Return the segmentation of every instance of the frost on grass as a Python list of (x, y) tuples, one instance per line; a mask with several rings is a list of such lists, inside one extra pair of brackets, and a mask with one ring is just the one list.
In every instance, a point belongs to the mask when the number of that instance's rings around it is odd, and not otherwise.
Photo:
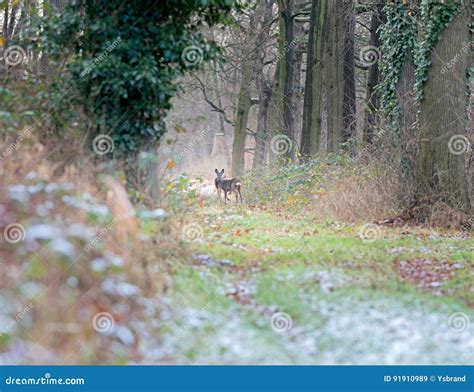
[[(270, 310), (283, 310), (277, 306), (263, 306), (251, 298), (247, 301), (241, 301), (226, 290), (218, 290), (218, 294), (234, 300), (226, 305), (211, 302), (203, 308), (188, 307), (169, 314), (163, 348), (154, 358), (149, 358), (154, 362), (161, 362), (166, 358), (173, 363), (224, 364), (458, 364), (468, 364), (473, 362), (474, 342), (473, 325), (468, 325), (464, 331), (457, 331), (448, 324), (449, 317), (454, 311), (451, 304), (443, 303), (436, 305), (428, 300), (415, 299), (411, 294), (383, 295), (374, 296), (371, 290), (354, 290), (347, 286), (350, 281), (339, 271), (318, 271), (310, 270), (300, 274), (286, 270), (275, 274), (275, 284), (286, 283), (298, 286), (297, 296), (304, 310), (303, 314), (294, 318), (292, 328), (282, 333), (276, 333), (270, 326)], [(240, 287), (241, 283), (228, 274), (224, 276), (228, 283), (221, 281), (224, 287)], [(255, 290), (249, 290), (250, 298), (255, 294)], [(468, 318), (473, 319), (473, 315), (465, 313)]]

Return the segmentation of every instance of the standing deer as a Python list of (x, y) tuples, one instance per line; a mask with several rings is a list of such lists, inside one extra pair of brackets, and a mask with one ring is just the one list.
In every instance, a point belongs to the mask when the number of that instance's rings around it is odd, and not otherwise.
[(224, 179), (224, 169), (220, 172), (215, 168), (215, 172), (217, 176), (215, 180), (215, 184), (219, 199), (220, 201), (221, 190), (224, 194), (225, 204), (229, 200), (227, 196), (228, 192), (234, 192), (236, 199), (236, 203), (238, 203), (238, 196), (240, 196), (240, 200), (242, 204), (242, 198), (240, 190), (241, 186), (241, 181), (235, 178), (228, 180)]

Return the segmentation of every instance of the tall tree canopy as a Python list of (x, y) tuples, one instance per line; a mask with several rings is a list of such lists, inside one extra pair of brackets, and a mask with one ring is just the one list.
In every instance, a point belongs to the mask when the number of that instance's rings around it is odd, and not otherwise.
[(89, 137), (91, 141), (99, 134), (107, 134), (112, 138), (117, 156), (135, 158), (140, 151), (156, 147), (158, 141), (165, 130), (163, 119), (166, 112), (171, 106), (170, 101), (180, 87), (176, 80), (188, 69), (199, 67), (202, 63), (215, 57), (219, 51), (217, 45), (203, 35), (201, 27), (223, 22), (234, 4), (234, 0), (175, 0), (159, 1), (145, 0), (126, 2), (119, 0), (102, 0), (96, 1), (74, 0), (67, 3), (65, 9), (42, 21), (41, 46), (50, 58), (64, 59), (67, 55), (66, 79), (78, 90), (78, 101), (94, 119), (93, 129)]

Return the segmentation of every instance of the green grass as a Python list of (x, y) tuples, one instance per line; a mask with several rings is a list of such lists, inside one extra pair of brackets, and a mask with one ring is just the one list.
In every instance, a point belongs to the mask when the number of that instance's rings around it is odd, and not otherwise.
[[(474, 261), (474, 240), (457, 238), (457, 233), (446, 232), (439, 235), (431, 230), (414, 228), (400, 229), (381, 227), (374, 242), (360, 239), (361, 226), (331, 222), (317, 222), (308, 211), (292, 214), (231, 206), (227, 209), (213, 205), (199, 210), (193, 218), (202, 223), (204, 235), (202, 241), (189, 244), (194, 254), (207, 254), (216, 260), (229, 259), (235, 263), (235, 268), (183, 265), (175, 275), (173, 300), (174, 318), (170, 332), (178, 326), (191, 325), (184, 336), (174, 341), (176, 362), (204, 363), (468, 363), (473, 361), (469, 348), (472, 344), (472, 324), (463, 333), (453, 332), (448, 325), (450, 315), (459, 311), (474, 321), (472, 309), (474, 302), (472, 268)], [(421, 258), (462, 264), (450, 279), (441, 281), (441, 293), (422, 289), (402, 279), (394, 266), (396, 262)], [(276, 312), (286, 312), (291, 318), (294, 327), (283, 333), (274, 332), (270, 324), (270, 316)], [(250, 287), (248, 295), (243, 297), (229, 295), (229, 287)], [(198, 315), (191, 323), (184, 315), (190, 308)]]

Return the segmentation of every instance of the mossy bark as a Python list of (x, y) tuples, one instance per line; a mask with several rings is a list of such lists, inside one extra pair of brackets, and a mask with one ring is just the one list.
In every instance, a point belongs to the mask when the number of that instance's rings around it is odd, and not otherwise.
[(428, 72), (428, 78), (423, 88), (423, 98), (419, 108), (419, 123), (420, 135), (418, 145), (419, 152), (416, 164), (416, 201), (425, 201), (442, 200), (452, 207), (467, 212), (471, 209), (468, 193), (466, 169), (465, 165), (466, 156), (469, 152), (468, 147), (465, 153), (457, 153), (456, 149), (461, 145), (455, 146), (452, 138), (456, 138), (467, 146), (466, 131), (468, 127), (468, 89), (467, 70), (470, 63), (470, 56), (471, 34), (469, 28), (471, 13), (470, 5), (467, 1), (460, 5), (461, 9), (459, 13), (449, 25), (443, 31), (440, 38), (433, 48), (430, 58), (431, 62)]
[[(364, 144), (371, 144), (377, 131), (379, 124), (378, 114), (379, 108), (379, 95), (376, 89), (379, 79), (379, 65), (377, 60), (375, 63), (369, 66), (367, 78), (367, 88), (365, 102), (365, 113), (363, 137)], [(382, 11), (384, 3), (382, 0), (377, 0), (372, 13), (370, 29), (370, 46), (377, 48), (381, 48), (381, 42), (379, 32), (379, 28), (384, 21)]]
[(257, 6), (257, 11), (251, 17), (249, 27), (249, 35), (246, 43), (243, 49), (243, 58), (241, 68), (241, 76), (240, 87), (235, 118), (232, 153), (232, 176), (242, 176), (245, 171), (245, 151), (247, 131), (247, 125), (249, 116), (249, 112), (252, 105), (251, 98), (251, 94), (254, 66), (256, 59), (256, 53), (255, 49), (258, 44), (252, 35), (256, 28), (260, 13), (262, 8)]
[(270, 29), (273, 15), (272, 14), (273, 0), (261, 0), (260, 6), (264, 6), (264, 15), (261, 28), (257, 37), (257, 42), (260, 44), (256, 46), (257, 51), (256, 55), (257, 59), (255, 66), (255, 76), (257, 88), (259, 96), (259, 104), (257, 120), (257, 126), (255, 138), (255, 151), (252, 169), (257, 169), (264, 165), (268, 149), (269, 129), (269, 108), (272, 97), (272, 85), (271, 81), (265, 79), (264, 71), (265, 55), (265, 46), (268, 41), (270, 33)]
[[(278, 0), (279, 10), (280, 27), (279, 36), (279, 55), (280, 59), (279, 90), (279, 97), (281, 101), (279, 114), (280, 112), (280, 117), (278, 133), (285, 135), (291, 140), (295, 142), (295, 108), (296, 86), (296, 66), (295, 62), (296, 58), (295, 53), (296, 42), (294, 21), (293, 17), (294, 5), (294, 0)], [(285, 155), (289, 158), (294, 159), (294, 149), (291, 147)]]
[(247, 131), (246, 131), (251, 103), (251, 95), (252, 67), (251, 61), (249, 59), (245, 59), (242, 64), (241, 75), (241, 82), (237, 106), (232, 151), (232, 174), (234, 177), (243, 175), (245, 170), (245, 148)]
[(307, 76), (303, 120), (303, 127), (301, 153), (305, 156), (311, 156), (322, 150), (321, 142), (322, 126), (324, 115), (327, 119), (327, 151), (336, 152), (352, 137), (355, 131), (355, 74), (354, 53), (355, 17), (354, 2), (349, 0), (332, 1), (328, 0), (314, 1), (312, 7), (308, 52)]
[(327, 28), (327, 10), (328, 0), (313, 0), (310, 18), (310, 28), (308, 42), (308, 47), (305, 88), (305, 93), (303, 111), (303, 120), (301, 146), (300, 152), (304, 156), (313, 156), (317, 154), (321, 147), (321, 133), (323, 110), (324, 63), (323, 59), (322, 44)]
[(341, 0), (336, 2), (330, 1), (328, 9), (329, 19), (329, 35), (326, 49), (329, 63), (327, 78), (328, 132), (328, 144), (327, 148), (329, 152), (336, 152), (340, 150), (343, 144), (347, 142), (354, 133), (355, 129), (355, 79), (354, 56), (355, 19), (354, 2), (350, 0)]

